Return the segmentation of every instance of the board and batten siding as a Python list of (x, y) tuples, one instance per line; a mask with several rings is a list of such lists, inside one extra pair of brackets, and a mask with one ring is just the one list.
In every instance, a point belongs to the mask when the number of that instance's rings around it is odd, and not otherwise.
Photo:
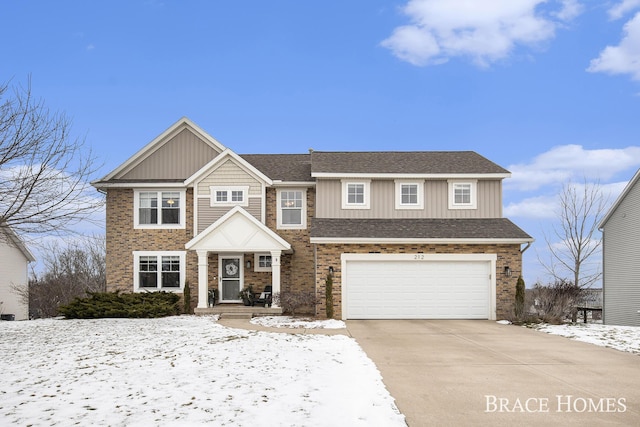
[(231, 159), (223, 163), (197, 184), (197, 232), (200, 233), (210, 225), (229, 211), (234, 206), (227, 206), (211, 207), (211, 187), (220, 187), (243, 186), (248, 187), (248, 206), (243, 209), (262, 222), (263, 188), (263, 183), (248, 173)]
[(317, 185), (316, 217), (321, 218), (497, 218), (502, 217), (502, 189), (500, 180), (477, 180), (477, 209), (448, 209), (448, 180), (425, 180), (424, 185), (424, 209), (395, 209), (395, 180), (372, 180), (370, 186), (370, 209), (342, 209), (342, 184), (340, 180), (333, 180), (319, 179)]
[(640, 326), (640, 198), (640, 186), (637, 181), (615, 210), (603, 227), (603, 264), (603, 320), (605, 324), (633, 326)]
[(220, 153), (196, 135), (187, 129), (183, 129), (149, 156), (133, 168), (117, 178), (122, 179), (187, 179)]

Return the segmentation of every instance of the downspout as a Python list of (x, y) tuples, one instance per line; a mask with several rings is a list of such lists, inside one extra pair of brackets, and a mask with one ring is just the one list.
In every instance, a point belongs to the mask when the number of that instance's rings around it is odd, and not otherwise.
[(532, 243), (530, 242), (528, 242), (526, 246), (522, 249), (520, 251), (522, 255), (529, 247), (530, 247)]

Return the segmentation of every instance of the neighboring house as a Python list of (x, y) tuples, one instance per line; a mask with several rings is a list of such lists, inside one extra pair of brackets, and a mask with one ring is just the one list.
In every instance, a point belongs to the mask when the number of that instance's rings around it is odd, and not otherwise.
[(494, 319), (509, 316), (513, 309), (517, 276), (521, 275), (522, 253), (534, 239), (502, 215), (502, 180), (510, 176), (508, 171), (474, 152), (322, 152), (310, 150), (308, 154), (260, 154), (238, 155), (184, 117), (93, 186), (107, 194), (107, 290), (138, 291), (159, 290), (182, 292), (186, 282), (197, 287), (197, 313), (207, 313), (209, 289), (218, 289), (218, 303), (239, 303), (238, 292), (247, 284), (257, 291), (270, 284), (274, 291), (311, 291), (318, 295), (317, 315), (325, 315), (325, 285), (328, 272), (333, 273), (333, 300), (335, 316), (345, 319), (380, 318), (463, 318)]
[(29, 318), (28, 305), (23, 300), (15, 291), (14, 287), (21, 287), (25, 289), (28, 285), (28, 263), (35, 261), (34, 257), (22, 241), (15, 233), (12, 229), (6, 226), (0, 226), (0, 314), (3, 320), (25, 320)]
[(602, 232), (603, 250), (603, 323), (614, 325), (640, 326), (640, 247), (638, 243), (640, 239), (640, 169), (634, 176), (614, 203), (598, 226)]

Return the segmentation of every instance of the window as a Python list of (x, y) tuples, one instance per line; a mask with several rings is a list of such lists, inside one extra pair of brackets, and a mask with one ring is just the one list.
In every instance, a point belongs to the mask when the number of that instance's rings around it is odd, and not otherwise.
[(185, 212), (185, 191), (159, 191), (137, 190), (134, 193), (134, 228), (184, 228)]
[(185, 253), (180, 251), (173, 251), (169, 252), (134, 252), (134, 291), (162, 290), (169, 291), (178, 291), (182, 289), (184, 280)]
[(477, 181), (467, 181), (463, 182), (449, 181), (449, 209), (477, 209), (476, 194)]
[(347, 204), (355, 204), (360, 205), (364, 204), (364, 184), (357, 183), (353, 184), (349, 183), (351, 184), (347, 184)]
[(395, 183), (395, 209), (422, 209), (424, 206), (424, 188), (423, 182), (419, 182), (411, 181), (413, 182), (397, 181)]
[(283, 228), (302, 229), (306, 228), (306, 190), (283, 190), (278, 190), (277, 197), (278, 210), (277, 217), (277, 222), (278, 228), (285, 229)]
[(254, 254), (254, 271), (259, 272), (263, 272), (272, 271), (271, 263), (272, 261), (270, 254)]
[(210, 186), (211, 202), (211, 207), (220, 206), (248, 206), (248, 196), (249, 186), (220, 187)]
[(342, 209), (369, 209), (370, 204), (369, 200), (370, 186), (370, 181), (342, 181)]

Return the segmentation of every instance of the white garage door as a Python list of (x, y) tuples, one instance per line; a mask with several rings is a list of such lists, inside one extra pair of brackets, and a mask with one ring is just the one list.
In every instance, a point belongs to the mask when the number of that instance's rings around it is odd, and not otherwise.
[(346, 300), (344, 318), (351, 319), (490, 319), (494, 317), (491, 313), (492, 289), (491, 271), (492, 263), (486, 260), (457, 260), (448, 258), (420, 260), (410, 259), (385, 259), (385, 256), (371, 255), (371, 259), (366, 256), (356, 256), (360, 259), (343, 261), (343, 283)]

